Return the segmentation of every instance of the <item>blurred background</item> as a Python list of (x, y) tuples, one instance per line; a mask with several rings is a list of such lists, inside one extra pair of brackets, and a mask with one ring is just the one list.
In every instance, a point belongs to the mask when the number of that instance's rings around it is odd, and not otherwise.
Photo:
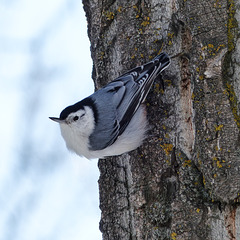
[(83, 10), (81, 0), (0, 0), (0, 104), (1, 108), (0, 133), (0, 151), (1, 155), (0, 162), (0, 240), (98, 240), (102, 238), (98, 229), (100, 217), (98, 189), (97, 181), (99, 174), (97, 166), (97, 160), (90, 161), (68, 152), (61, 136), (59, 126), (47, 117), (52, 116), (58, 117), (63, 108), (78, 101), (92, 93), (94, 89), (91, 77), (92, 66), (85, 14)]

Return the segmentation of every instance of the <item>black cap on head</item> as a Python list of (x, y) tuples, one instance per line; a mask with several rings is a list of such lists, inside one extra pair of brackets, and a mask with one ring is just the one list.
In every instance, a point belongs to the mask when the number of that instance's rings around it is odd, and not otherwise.
[(65, 120), (69, 114), (77, 111), (81, 109), (84, 109), (84, 107), (81, 102), (81, 101), (73, 105), (71, 105), (65, 108), (60, 114), (60, 118), (61, 120)]
[(95, 120), (97, 123), (97, 117), (98, 119), (96, 107), (94, 102), (92, 98), (90, 97), (88, 97), (84, 99), (83, 100), (78, 102), (73, 105), (71, 105), (67, 107), (61, 112), (60, 117), (61, 120), (65, 120), (70, 113), (72, 113), (76, 112), (81, 109), (84, 109), (84, 106), (88, 106), (92, 108), (94, 113)]

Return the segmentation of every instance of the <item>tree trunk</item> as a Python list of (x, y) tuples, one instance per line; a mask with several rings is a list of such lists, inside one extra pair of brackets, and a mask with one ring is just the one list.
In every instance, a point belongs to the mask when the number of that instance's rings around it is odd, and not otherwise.
[(146, 101), (151, 129), (149, 137), (139, 149), (121, 156), (99, 160), (100, 177), (99, 181), (101, 217), (100, 227), (104, 240), (191, 239), (209, 239), (213, 240), (228, 239), (240, 239), (240, 208), (238, 204), (240, 189), (240, 147), (239, 143), (240, 115), (239, 109), (240, 95), (240, 43), (238, 31), (240, 0), (203, 0), (199, 1), (189, 0), (136, 0), (132, 1), (114, 0), (83, 0), (88, 22), (88, 32), (91, 43), (91, 49), (93, 61), (93, 79), (97, 89), (126, 71), (151, 59), (163, 50), (172, 56), (177, 55), (172, 61), (171, 65), (163, 74), (163, 84), (157, 79)]

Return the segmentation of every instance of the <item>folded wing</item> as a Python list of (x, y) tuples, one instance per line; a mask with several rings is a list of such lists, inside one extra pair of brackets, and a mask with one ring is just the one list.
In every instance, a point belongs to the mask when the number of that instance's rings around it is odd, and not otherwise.
[[(96, 127), (93, 133), (90, 137), (90, 145), (92, 150), (101, 150), (113, 144), (116, 140), (124, 131), (128, 125), (136, 111), (143, 102), (149, 92), (154, 80), (170, 63), (170, 58), (166, 53), (162, 53), (148, 63), (139, 67), (134, 68), (116, 79), (92, 95), (95, 99), (95, 103), (99, 112), (99, 119), (96, 125)], [(95, 140), (98, 139), (98, 142)]]

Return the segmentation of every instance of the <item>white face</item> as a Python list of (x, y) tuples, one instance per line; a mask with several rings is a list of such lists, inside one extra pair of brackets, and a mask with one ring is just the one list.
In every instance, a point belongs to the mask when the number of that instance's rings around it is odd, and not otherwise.
[(92, 132), (94, 128), (94, 122), (95, 124), (94, 117), (94, 116), (91, 108), (87, 106), (85, 108), (69, 114), (64, 123), (61, 124), (63, 128), (64, 127), (69, 128), (77, 134), (87, 135), (89, 136)]
[(70, 113), (66, 119), (66, 123), (70, 125), (72, 124), (75, 125), (73, 124), (78, 124), (80, 121), (84, 119), (86, 113), (85, 110), (78, 110), (77, 112), (71, 113)]

